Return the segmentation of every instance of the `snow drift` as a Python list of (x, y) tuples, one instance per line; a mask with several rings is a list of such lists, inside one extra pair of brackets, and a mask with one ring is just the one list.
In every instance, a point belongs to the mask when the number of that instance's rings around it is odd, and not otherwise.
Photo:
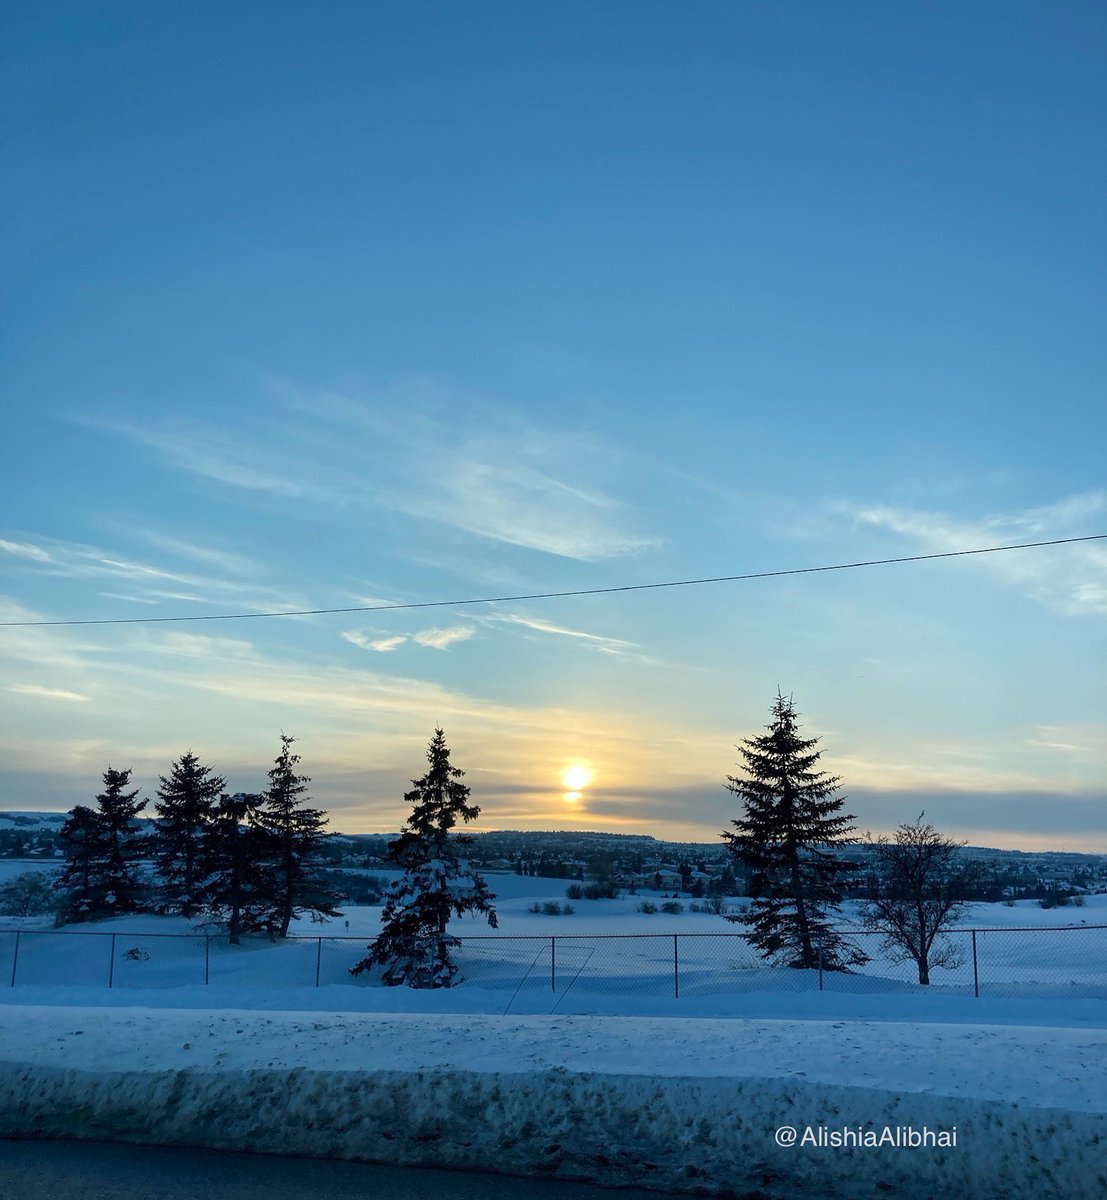
[[(1085, 1197), (1107, 1190), (1107, 1097), (1104, 1093), (1107, 1035), (1103, 1030), (696, 1019), (444, 1016), (19, 1008), (0, 1010), (0, 1135), (72, 1137), (333, 1157), (400, 1165), (444, 1166), (691, 1191), (771, 1197), (872, 1197), (874, 1189), (904, 1196)], [(773, 1131), (782, 1126), (957, 1128), (957, 1147), (778, 1147)]]

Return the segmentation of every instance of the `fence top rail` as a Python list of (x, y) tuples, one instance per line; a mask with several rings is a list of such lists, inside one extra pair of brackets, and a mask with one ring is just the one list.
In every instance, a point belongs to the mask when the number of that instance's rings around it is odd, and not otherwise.
[[(691, 938), (751, 938), (751, 934), (738, 931), (702, 931), (672, 930), (667, 932), (627, 933), (584, 933), (449, 935), (463, 942), (486, 940), (497, 942), (517, 941), (546, 943), (552, 940), (611, 940)], [(144, 938), (185, 939), (196, 941), (206, 939), (223, 940), (230, 936), (227, 931), (212, 933), (172, 933), (152, 931), (9, 928), (0, 928), (0, 935), (9, 934)], [(1107, 924), (1066, 924), (1038, 926), (972, 927), (953, 926), (943, 932), (949, 934), (998, 933), (1059, 933), (1107, 930)], [(290, 934), (278, 939), (264, 933), (242, 933), (243, 939), (278, 940), (283, 942), (346, 941), (363, 943), (376, 940), (376, 934)], [(885, 936), (882, 930), (859, 927), (833, 926), (834, 933), (856, 936)]]

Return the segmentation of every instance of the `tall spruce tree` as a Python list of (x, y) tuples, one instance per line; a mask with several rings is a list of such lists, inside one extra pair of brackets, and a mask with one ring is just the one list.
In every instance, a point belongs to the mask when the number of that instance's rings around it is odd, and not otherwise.
[(145, 807), (146, 801), (136, 799), (139, 790), (126, 791), (132, 769), (116, 770), (109, 766), (103, 777), (104, 791), (97, 796), (98, 808), (94, 811), (84, 806), (75, 806), (62, 829), (63, 844), (66, 849), (67, 863), (58, 887), (67, 893), (62, 914), (65, 920), (92, 920), (135, 912), (142, 908), (147, 887), (140, 877), (139, 860), (147, 848), (147, 841), (134, 818)]
[(290, 750), (295, 738), (281, 733), (282, 749), (269, 773), (270, 784), (262, 805), (253, 813), (253, 825), (263, 833), (262, 853), (266, 861), (272, 930), (280, 937), (286, 937), (292, 919), (308, 911), (323, 917), (341, 916), (336, 906), (337, 896), (329, 887), (320, 872), (318, 862), (328, 816), (324, 811), (303, 806), (309, 777), (295, 773), (301, 757)]
[(437, 727), (427, 752), (429, 770), (403, 798), (414, 808), (398, 839), (389, 844), (388, 861), (405, 872), (389, 889), (382, 917), (383, 929), (364, 958), (350, 970), (354, 976), (379, 964), (385, 985), (406, 985), (416, 988), (449, 988), (458, 969), (450, 953), (460, 942), (446, 932), (450, 916), (483, 912), (492, 928), (498, 925), (492, 902), (495, 898), (484, 881), (459, 855), (474, 839), (453, 831), (459, 820), (467, 823), (479, 816), (479, 807), (469, 803), (470, 789), (459, 781), (465, 772), (451, 765), (443, 730)]
[(201, 889), (208, 872), (206, 857), (209, 827), (214, 817), (217, 799), (225, 788), (226, 780), (216, 775), (189, 750), (173, 763), (168, 777), (161, 776), (156, 807), (157, 821), (154, 839), (155, 864), (160, 880), (158, 891), (160, 907), (192, 918), (202, 907)]
[(76, 805), (70, 812), (59, 833), (61, 849), (65, 857), (65, 866), (54, 886), (63, 895), (56, 923), (61, 924), (89, 919), (88, 914), (92, 906), (92, 883), (94, 863), (103, 856), (103, 844), (98, 813), (85, 805)]
[(200, 887), (200, 902), (204, 912), (213, 921), (226, 925), (231, 944), (238, 945), (242, 934), (260, 931), (269, 923), (273, 902), (273, 878), (265, 863), (266, 837), (254, 822), (257, 813), (266, 800), (263, 794), (220, 795), (207, 830), (204, 857), (208, 872)]
[(852, 843), (853, 815), (842, 813), (843, 799), (838, 795), (840, 778), (816, 769), (821, 752), (814, 749), (818, 740), (800, 737), (793, 700), (778, 693), (766, 733), (739, 744), (746, 773), (729, 777), (726, 787), (744, 801), (745, 815), (732, 822), (736, 831), (721, 834), (735, 858), (746, 869), (755, 899), (747, 912), (730, 918), (750, 928), (750, 939), (764, 957), (789, 967), (844, 970), (867, 961), (867, 955), (848, 942), (831, 924), (833, 911), (843, 898), (842, 878), (857, 870), (857, 864), (839, 857), (835, 849)]

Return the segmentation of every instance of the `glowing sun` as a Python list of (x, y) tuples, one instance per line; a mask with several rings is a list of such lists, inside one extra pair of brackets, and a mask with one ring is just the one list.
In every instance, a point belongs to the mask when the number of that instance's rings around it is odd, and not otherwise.
[(579, 793), (588, 785), (592, 778), (592, 773), (589, 768), (581, 764), (573, 764), (563, 772), (562, 781), (566, 789), (572, 793)]

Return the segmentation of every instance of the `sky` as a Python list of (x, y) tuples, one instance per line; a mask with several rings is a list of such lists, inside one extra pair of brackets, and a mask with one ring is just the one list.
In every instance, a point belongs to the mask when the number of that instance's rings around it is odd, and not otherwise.
[[(0, 343), (0, 621), (199, 616), (477, 599), (773, 571), (1107, 533), (1107, 340), (1104, 336), (1107, 12), (1097, 3), (508, 2), (4, 4), (0, 110), (5, 130)], [(1107, 851), (1107, 541), (989, 555), (678, 588), (406, 610), (200, 622), (0, 628), (0, 809), (55, 810), (93, 801), (106, 766), (130, 767), (145, 796), (188, 748), (225, 775), (231, 790), (260, 790), (285, 732), (295, 736), (313, 799), (345, 833), (397, 829), (437, 724), (482, 811), (477, 828), (583, 828), (711, 840), (740, 812), (724, 780), (741, 769), (737, 743), (762, 731), (778, 689), (790, 696), (863, 831), (885, 832), (923, 812), (944, 832), (980, 845)]]

